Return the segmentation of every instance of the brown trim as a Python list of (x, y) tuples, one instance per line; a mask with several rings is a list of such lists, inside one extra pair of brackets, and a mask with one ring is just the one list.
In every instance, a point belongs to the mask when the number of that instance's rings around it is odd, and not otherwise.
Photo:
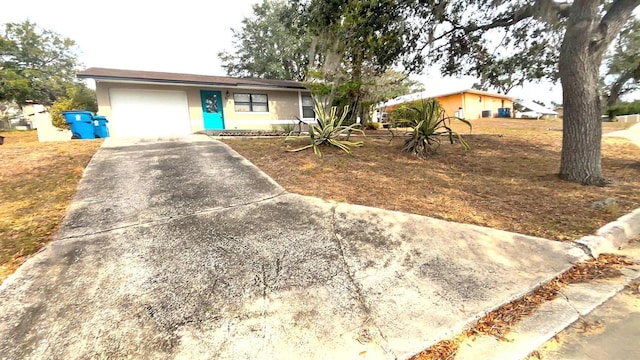
[(224, 86), (231, 87), (238, 87), (249, 86), (271, 88), (298, 89), (306, 89), (302, 83), (294, 81), (265, 79), (247, 78), (236, 78), (232, 77), (189, 74), (160, 72), (99, 68), (92, 67), (77, 73), (77, 78), (91, 78), (97, 80), (145, 82), (163, 83), (175, 85), (184, 84)]

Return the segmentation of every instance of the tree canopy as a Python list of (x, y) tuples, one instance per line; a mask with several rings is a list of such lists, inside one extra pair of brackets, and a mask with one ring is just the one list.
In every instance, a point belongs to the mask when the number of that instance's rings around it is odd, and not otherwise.
[(518, 0), (484, 1), (474, 0), (456, 1), (428, 0), (412, 2), (413, 14), (418, 19), (414, 31), (421, 34), (417, 46), (417, 52), (412, 64), (419, 65), (426, 63), (439, 66), (441, 73), (446, 76), (472, 75), (479, 79), (478, 87), (484, 89), (493, 88), (505, 94), (514, 87), (523, 85), (526, 81), (544, 78), (554, 80), (558, 79), (558, 68), (559, 52), (565, 20), (559, 13), (566, 11), (565, 7), (550, 1), (522, 1)]
[(305, 17), (309, 32), (314, 36), (315, 42), (312, 54), (319, 53), (319, 71), (312, 72), (318, 81), (329, 86), (336, 86), (335, 79), (341, 85), (347, 83), (348, 87), (340, 100), (351, 108), (350, 121), (354, 121), (358, 118), (366, 122), (368, 108), (361, 103), (366, 100), (366, 80), (383, 74), (394, 65), (399, 63), (408, 53), (406, 39), (411, 35), (409, 22), (403, 2), (392, 0), (347, 0), (343, 1), (327, 0), (298, 0), (298, 6)]
[(423, 91), (424, 87), (422, 83), (412, 80), (405, 74), (399, 71), (391, 69), (387, 69), (383, 74), (364, 74), (361, 90), (361, 106), (363, 110), (361, 113), (361, 122), (366, 123), (369, 121), (374, 109), (375, 105), (384, 101), (403, 95)]
[(66, 86), (75, 81), (75, 71), (78, 65), (77, 54), (77, 49), (74, 41), (49, 30), (39, 28), (35, 23), (28, 21), (20, 23), (6, 23), (0, 37), (0, 101), (8, 101), (23, 104), (29, 101), (49, 105), (57, 98), (65, 93)]
[(409, 34), (409, 26), (403, 3), (395, 0), (293, 0), (287, 1), (265, 0), (260, 4), (255, 4), (253, 17), (244, 19), (240, 29), (234, 29), (234, 52), (220, 52), (220, 57), (228, 74), (234, 76), (250, 76), (305, 81), (317, 87), (324, 85), (330, 88), (334, 87), (337, 105), (349, 105), (351, 122), (365, 114), (361, 102), (367, 100), (367, 91), (363, 90), (373, 77), (382, 75), (408, 53), (405, 40)]
[(273, 0), (266, 0), (261, 3), (253, 5), (253, 16), (243, 19), (240, 29), (232, 29), (234, 52), (224, 51), (218, 54), (228, 75), (235, 76), (264, 78), (301, 81), (305, 79), (309, 57), (309, 52), (311, 44), (311, 38), (301, 22), (301, 16), (294, 5), (283, 1)]
[(606, 62), (607, 70), (605, 80), (607, 102), (606, 103), (607, 107), (613, 106), (619, 99), (624, 94), (640, 89), (640, 20), (634, 18), (623, 28), (614, 44), (613, 52)]
[(444, 75), (472, 74), (480, 78), (482, 83), (496, 87), (509, 86), (523, 79), (532, 80), (543, 78), (560, 79), (563, 87), (563, 142), (559, 175), (563, 179), (589, 184), (605, 184), (601, 166), (601, 140), (602, 130), (600, 120), (599, 72), (603, 57), (610, 45), (630, 18), (634, 9), (640, 5), (640, 0), (576, 0), (569, 2), (549, 0), (506, 0), (492, 1), (470, 0), (423, 0), (408, 2), (413, 10), (416, 18), (422, 19), (414, 30), (423, 34), (414, 63), (419, 64), (423, 62), (439, 65)]

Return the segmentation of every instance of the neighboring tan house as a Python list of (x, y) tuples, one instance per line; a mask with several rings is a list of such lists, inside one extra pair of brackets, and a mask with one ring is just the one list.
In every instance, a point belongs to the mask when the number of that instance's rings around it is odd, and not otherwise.
[(204, 130), (268, 130), (288, 124), (297, 124), (299, 119), (313, 121), (314, 117), (312, 100), (309, 91), (299, 82), (289, 81), (186, 74), (97, 68), (90, 68), (76, 74), (78, 78), (90, 78), (96, 80), (96, 92), (99, 114), (107, 117), (111, 137), (185, 135)]
[(467, 89), (459, 91), (441, 94), (426, 91), (418, 93), (401, 96), (386, 102), (377, 106), (384, 108), (386, 112), (390, 111), (398, 105), (404, 103), (410, 102), (422, 99), (437, 98), (440, 104), (444, 109), (447, 116), (457, 116), (468, 119), (473, 119), (499, 116), (499, 109), (509, 109), (509, 113), (513, 114), (513, 102), (514, 98), (505, 95), (470, 89)]
[(561, 106), (559, 107), (557, 107), (553, 110), (557, 113), (557, 117), (562, 118), (563, 116), (563, 107)]

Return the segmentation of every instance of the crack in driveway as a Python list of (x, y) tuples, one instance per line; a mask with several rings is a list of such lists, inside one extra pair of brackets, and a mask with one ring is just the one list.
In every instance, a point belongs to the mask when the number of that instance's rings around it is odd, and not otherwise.
[(269, 201), (288, 194), (289, 193), (285, 191), (278, 194), (260, 199), (248, 202), (199, 210), (188, 214), (159, 217), (141, 222), (129, 223), (125, 223), (119, 226), (112, 227), (91, 232), (84, 233), (65, 236), (56, 239), (55, 241), (61, 241), (94, 235), (102, 234), (125, 229), (165, 223), (197, 216), (210, 214), (236, 208), (244, 207)]
[[(330, 210), (331, 216), (331, 228), (333, 237), (338, 245), (341, 261), (346, 269), (346, 272), (349, 280), (356, 290), (359, 302), (361, 307), (368, 316), (363, 320), (363, 325), (369, 322), (374, 326), (385, 343), (384, 345), (377, 343), (378, 346), (386, 353), (393, 356), (395, 360), (397, 357), (389, 348), (389, 342), (384, 332), (371, 315), (372, 311), (370, 307), (367, 303), (366, 297), (360, 283), (356, 280), (353, 272), (346, 255), (345, 243), (338, 233), (336, 226), (337, 217), (336, 214), (336, 209), (338, 205), (333, 205)], [(370, 334), (360, 334), (366, 337)], [(369, 341), (373, 339), (365, 339)], [(357, 341), (361, 342), (358, 338)]]

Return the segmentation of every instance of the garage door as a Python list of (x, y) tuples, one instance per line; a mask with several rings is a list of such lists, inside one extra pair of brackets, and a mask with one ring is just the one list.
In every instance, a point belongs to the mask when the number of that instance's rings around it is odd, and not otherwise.
[(112, 113), (109, 119), (109, 125), (111, 136), (116, 137), (149, 137), (173, 135), (186, 135), (191, 133), (186, 92), (179, 91), (149, 90), (137, 89), (110, 89), (109, 93)]

